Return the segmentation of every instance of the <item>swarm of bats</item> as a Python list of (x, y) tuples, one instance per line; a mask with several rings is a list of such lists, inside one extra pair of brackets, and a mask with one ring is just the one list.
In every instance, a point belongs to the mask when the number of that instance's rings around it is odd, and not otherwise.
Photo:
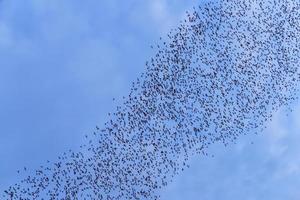
[(59, 157), (59, 161), (42, 167), (22, 181), (5, 190), (1, 199), (22, 200), (40, 199), (63, 200), (89, 199), (102, 200), (144, 200), (159, 199), (159, 191), (169, 183), (181, 171), (188, 167), (187, 160), (195, 154), (207, 154), (207, 149), (212, 143), (220, 142), (227, 145), (235, 141), (239, 136), (251, 133), (259, 133), (264, 127), (266, 121), (271, 119), (273, 113), (282, 106), (287, 106), (297, 98), (300, 75), (299, 71), (300, 45), (300, 0), (221, 0), (207, 3), (192, 10), (180, 24), (155, 46), (157, 52), (146, 64), (146, 71), (134, 82), (130, 93), (111, 115), (109, 121), (95, 131), (94, 135), (82, 147), (80, 152), (68, 152)]

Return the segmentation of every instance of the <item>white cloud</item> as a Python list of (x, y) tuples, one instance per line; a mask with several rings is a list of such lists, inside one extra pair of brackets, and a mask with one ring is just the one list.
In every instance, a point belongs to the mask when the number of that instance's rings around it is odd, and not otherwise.
[(299, 118), (300, 112), (300, 103), (293, 105), (293, 111), (291, 115), (287, 116), (287, 111), (283, 108), (275, 114), (272, 120), (264, 134), (266, 134), (266, 140), (267, 150), (270, 154), (273, 159), (278, 159), (277, 164), (279, 168), (274, 175), (274, 178), (279, 179), (286, 179), (287, 177), (300, 176), (300, 160), (299, 156), (300, 150), (300, 146), (296, 144), (300, 141), (300, 136), (299, 132), (300, 128), (300, 122)]
[[(193, 2), (187, 3), (185, 1), (185, 6), (180, 9), (179, 11), (175, 12), (174, 7), (170, 4), (175, 2), (173, 2), (166, 0), (151, 0), (149, 4), (149, 9), (151, 16), (154, 20), (157, 25), (158, 25), (161, 32), (163, 34), (167, 33), (170, 29), (170, 28), (175, 27), (175, 26), (179, 21), (185, 17), (185, 11), (187, 11), (192, 4), (191, 3)], [(177, 1), (174, 3), (179, 5), (178, 6), (182, 5), (183, 4), (181, 1)]]
[(266, 136), (267, 136), (268, 144), (269, 148), (268, 149), (271, 155), (274, 156), (281, 156), (287, 149), (287, 147), (284, 143), (283, 145), (283, 140), (287, 137), (288, 131), (284, 123), (285, 118), (283, 116), (283, 112), (282, 110), (278, 110), (274, 115), (271, 122), (269, 123), (265, 132)]
[[(159, 34), (165, 34), (171, 28), (174, 23), (174, 19), (175, 17), (170, 14), (170, 11), (167, 5), (165, 0), (150, 0), (152, 1), (148, 1), (146, 10), (147, 9), (149, 13), (149, 17), (153, 20), (153, 24), (159, 32)], [(175, 13), (173, 14), (177, 14), (179, 13)]]

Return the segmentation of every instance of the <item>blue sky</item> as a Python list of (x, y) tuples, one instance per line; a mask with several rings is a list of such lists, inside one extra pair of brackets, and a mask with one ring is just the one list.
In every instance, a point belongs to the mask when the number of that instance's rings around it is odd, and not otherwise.
[[(162, 35), (163, 39), (170, 29), (176, 26), (187, 10), (202, 2), (181, 0), (129, 0), (125, 1), (109, 0), (64, 1), (56, 0), (20, 0), (16, 1), (2, 0), (0, 4), (0, 156), (0, 190), (20, 179), (15, 171), (26, 166), (33, 169), (49, 160), (56, 160), (57, 156), (69, 149), (77, 149), (82, 142), (85, 134), (90, 134), (96, 125), (101, 126), (108, 117), (107, 113), (116, 107), (116, 103), (112, 103), (112, 98), (120, 99), (129, 92), (132, 83), (145, 69), (144, 63), (155, 53), (150, 48)], [(247, 200), (266, 199), (285, 199), (294, 200), (299, 199), (300, 171), (299, 146), (297, 142), (300, 138), (299, 132), (300, 128), (300, 104), (294, 103), (294, 112), (287, 116), (285, 110), (279, 111), (262, 135), (244, 137), (228, 148), (216, 145), (209, 150), (216, 156), (212, 158), (200, 156), (191, 160), (191, 167), (175, 179), (162, 193), (162, 200), (191, 199), (243, 199)]]

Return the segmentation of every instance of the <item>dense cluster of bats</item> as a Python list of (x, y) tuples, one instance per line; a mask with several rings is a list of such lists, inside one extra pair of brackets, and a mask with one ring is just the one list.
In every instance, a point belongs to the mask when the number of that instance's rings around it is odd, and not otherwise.
[(154, 47), (157, 53), (146, 63), (146, 71), (134, 82), (130, 93), (110, 116), (109, 121), (101, 128), (97, 127), (94, 133), (79, 152), (70, 151), (59, 157), (59, 161), (42, 167), (26, 178), (5, 190), (1, 199), (16, 200), (46, 199), (73, 200), (78, 199), (121, 200), (125, 199), (142, 200), (159, 199), (159, 191), (169, 183), (179, 173), (186, 168), (189, 157), (196, 154), (207, 154), (207, 149), (212, 143), (221, 142), (227, 145), (233, 142), (241, 135), (260, 132), (266, 122), (278, 108), (288, 105), (297, 97), (300, 74), (298, 69), (300, 54), (300, 0), (220, 0), (203, 4), (187, 13), (186, 19), (181, 22), (178, 27), (171, 31), (165, 39), (161, 39)]

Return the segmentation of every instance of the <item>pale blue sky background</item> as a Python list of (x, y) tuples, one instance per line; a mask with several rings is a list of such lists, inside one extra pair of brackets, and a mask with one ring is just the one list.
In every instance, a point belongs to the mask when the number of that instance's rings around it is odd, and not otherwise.
[[(101, 126), (108, 117), (107, 113), (115, 108), (116, 104), (112, 104), (112, 98), (120, 99), (124, 95), (128, 94), (131, 84), (145, 69), (144, 64), (154, 53), (150, 48), (162, 35), (163, 39), (169, 30), (177, 25), (186, 10), (202, 2), (194, 0), (128, 0), (124, 1), (110, 0), (1, 0), (0, 6), (0, 191), (20, 179), (15, 171), (25, 166), (34, 169), (48, 160), (55, 160), (61, 153), (70, 149), (77, 149), (83, 141), (84, 135), (92, 132), (96, 124)], [(198, 199), (211, 200), (215, 199), (274, 200), (280, 199), (295, 200), (300, 199), (300, 118), (300, 104), (295, 103), (294, 111), (288, 118), (285, 111), (279, 111), (262, 135), (244, 137), (228, 148), (216, 145), (210, 150), (216, 156), (212, 158), (198, 156), (191, 161), (191, 167), (175, 179), (162, 193), (162, 200)]]

